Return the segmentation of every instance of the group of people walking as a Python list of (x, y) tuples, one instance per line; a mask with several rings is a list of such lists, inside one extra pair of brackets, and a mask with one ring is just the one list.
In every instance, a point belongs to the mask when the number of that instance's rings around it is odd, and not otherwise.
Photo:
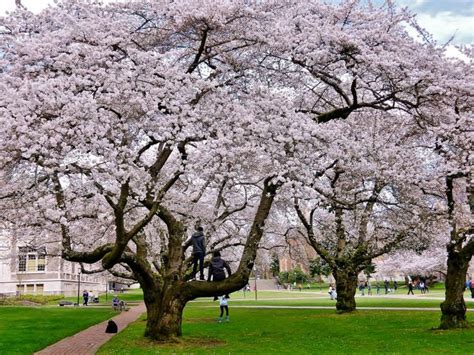
[[(362, 281), (361, 283), (360, 281), (359, 287), (360, 295), (363, 296), (365, 295), (365, 291), (367, 290), (367, 295), (372, 295), (372, 286), (370, 282), (366, 281)], [(394, 292), (398, 289), (398, 282), (394, 281), (392, 286), (388, 280), (385, 280), (383, 284), (385, 290), (385, 294), (388, 294)], [(381, 286), (379, 282), (376, 282), (375, 286), (376, 290), (376, 294), (379, 295), (381, 294)]]
[(416, 289), (420, 290), (421, 294), (424, 294), (429, 293), (428, 281), (419, 280), (415, 280), (415, 281), (410, 280), (408, 284), (408, 293), (406, 294), (410, 295), (410, 294), (414, 295), (414, 294), (413, 290)]

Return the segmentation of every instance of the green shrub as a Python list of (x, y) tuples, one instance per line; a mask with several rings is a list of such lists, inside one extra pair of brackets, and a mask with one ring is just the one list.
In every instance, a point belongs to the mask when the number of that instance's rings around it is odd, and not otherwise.
[(288, 272), (280, 272), (279, 275), (279, 282), (282, 284), (294, 283), (301, 284), (307, 282), (309, 278), (309, 276), (302, 271), (299, 267), (296, 268)]
[(45, 304), (63, 299), (65, 297), (61, 294), (59, 295), (22, 295), (20, 299), (20, 301), (27, 301), (36, 303), (41, 304)]
[(39, 304), (43, 305), (51, 302), (58, 301), (65, 297), (62, 295), (37, 295), (25, 294), (25, 295), (9, 297), (0, 297), (0, 305), (16, 305), (24, 303), (25, 301)]

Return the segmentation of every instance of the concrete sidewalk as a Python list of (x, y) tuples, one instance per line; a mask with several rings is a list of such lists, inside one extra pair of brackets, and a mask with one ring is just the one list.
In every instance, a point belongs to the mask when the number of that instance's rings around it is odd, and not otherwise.
[[(282, 306), (274, 305), (276, 306), (262, 305), (232, 305), (232, 308), (260, 309), (302, 309), (331, 310), (336, 310), (336, 306)], [(432, 308), (410, 307), (357, 307), (356, 310), (377, 310), (400, 311), (435, 311), (440, 312), (440, 308)], [(202, 308), (215, 308), (215, 306), (196, 306)], [(467, 309), (468, 313), (474, 311), (474, 309)]]
[[(108, 321), (107, 320), (86, 329), (70, 337), (65, 338), (58, 342), (34, 354), (45, 355), (91, 355), (96, 353), (100, 346), (104, 344), (112, 338), (114, 334), (105, 333)], [(120, 314), (112, 318), (117, 324), (119, 332), (126, 328), (128, 324), (138, 319), (140, 315), (146, 311), (145, 303), (140, 303), (139, 305), (131, 307), (128, 311), (120, 313)]]

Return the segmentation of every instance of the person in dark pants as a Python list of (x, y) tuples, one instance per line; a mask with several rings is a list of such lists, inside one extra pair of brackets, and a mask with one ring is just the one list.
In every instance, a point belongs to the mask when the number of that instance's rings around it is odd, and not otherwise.
[(83, 294), (83, 305), (86, 306), (88, 305), (89, 298), (89, 294), (86, 289), (85, 291), (84, 289)]
[(229, 296), (221, 296), (220, 299), (220, 314), (219, 321), (217, 322), (221, 323), (223, 320), (223, 315), (225, 309), (226, 315), (225, 321), (228, 322), (229, 320), (228, 298), (228, 297)]
[[(231, 274), (231, 269), (227, 262), (221, 258), (221, 255), (219, 251), (215, 251), (212, 258), (209, 266), (208, 277), (208, 281), (211, 281), (212, 276), (212, 281), (223, 281), (226, 277), (224, 269), (227, 271), (228, 276), (232, 275)], [(224, 296), (228, 299), (230, 298), (228, 294)], [(213, 300), (217, 300), (217, 296), (215, 296)]]
[(384, 281), (385, 294), (388, 294), (389, 286), (389, 281), (387, 280)]
[(412, 282), (410, 281), (408, 285), (408, 291), (407, 295), (409, 295), (411, 293), (413, 295), (414, 295), (413, 290), (414, 287)]
[(189, 240), (185, 243), (185, 248), (192, 244), (193, 250), (192, 255), (193, 253), (193, 277), (196, 277), (197, 269), (199, 262), (200, 280), (205, 280), (204, 275), (204, 258), (206, 251), (205, 239), (202, 226), (196, 227), (196, 231)]

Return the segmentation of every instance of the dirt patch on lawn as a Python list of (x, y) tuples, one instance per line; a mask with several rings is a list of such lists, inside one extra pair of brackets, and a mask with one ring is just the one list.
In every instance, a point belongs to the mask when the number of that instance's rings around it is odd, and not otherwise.
[(206, 338), (198, 338), (186, 337), (184, 338), (174, 339), (173, 341), (167, 342), (163, 342), (155, 341), (148, 339), (144, 338), (137, 340), (135, 344), (138, 348), (147, 349), (153, 349), (157, 351), (162, 350), (171, 350), (178, 352), (184, 352), (190, 350), (196, 350), (196, 348), (203, 348), (207, 349), (221, 346), (226, 345), (226, 342), (218, 339)]
[(217, 318), (187, 318), (183, 321), (186, 323), (194, 324), (209, 323), (217, 323)]
[(18, 303), (24, 306), (41, 306), (41, 304), (39, 303), (34, 302), (26, 300), (22, 300), (24, 301), (21, 301)]

